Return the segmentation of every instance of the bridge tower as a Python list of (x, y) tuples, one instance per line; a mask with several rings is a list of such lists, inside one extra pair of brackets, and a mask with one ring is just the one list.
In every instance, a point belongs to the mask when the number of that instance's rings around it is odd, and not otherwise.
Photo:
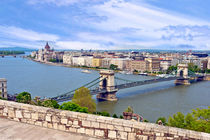
[(177, 77), (179, 77), (175, 82), (176, 85), (190, 85), (190, 81), (188, 80), (190, 80), (188, 76), (188, 64), (178, 64), (177, 73)]
[(115, 88), (115, 82), (114, 71), (110, 70), (101, 70), (100, 73), (100, 78), (99, 89), (102, 91), (98, 94), (97, 95), (97, 99), (100, 100), (116, 101), (117, 100), (116, 96), (116, 92), (119, 90)]

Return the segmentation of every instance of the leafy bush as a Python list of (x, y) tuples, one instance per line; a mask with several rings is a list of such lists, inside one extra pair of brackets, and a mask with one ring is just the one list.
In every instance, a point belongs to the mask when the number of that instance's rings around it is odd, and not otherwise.
[(124, 112), (129, 112), (133, 113), (133, 108), (129, 106), (128, 107)]
[(113, 118), (117, 118), (119, 117), (115, 114), (113, 114)]
[(159, 117), (156, 122), (157, 125), (158, 123), (158, 122), (160, 119), (163, 125), (167, 125), (167, 122), (165, 117)]
[(59, 103), (58, 105), (57, 101), (53, 100), (44, 100), (46, 101), (42, 102), (42, 105), (45, 107), (49, 107), (57, 109), (59, 108)]
[(77, 104), (72, 102), (65, 102), (67, 103), (63, 103), (63, 104), (59, 106), (59, 109), (72, 111), (79, 112), (88, 113), (88, 108), (86, 107), (81, 107)]
[(93, 114), (99, 115), (102, 116), (110, 117), (110, 114), (108, 112), (104, 111), (102, 112), (94, 112)]
[(192, 113), (188, 113), (186, 116), (183, 114), (179, 112), (178, 113), (173, 115), (173, 117), (169, 117), (168, 121), (168, 125), (171, 126), (181, 128), (193, 130), (198, 131), (209, 133), (210, 133), (210, 107), (209, 105), (208, 109), (199, 109), (193, 110), (193, 112)]
[(113, 64), (111, 64), (110, 67), (111, 70), (117, 70), (118, 68), (118, 66)]
[(27, 92), (21, 92), (23, 93), (19, 93), (16, 98), (18, 102), (25, 103), (30, 103), (31, 101), (31, 94)]

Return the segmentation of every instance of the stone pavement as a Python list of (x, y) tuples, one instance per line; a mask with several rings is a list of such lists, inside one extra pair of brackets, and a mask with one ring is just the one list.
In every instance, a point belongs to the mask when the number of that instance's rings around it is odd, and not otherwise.
[(0, 140), (97, 140), (96, 138), (92, 138), (87, 136), (81, 135), (76, 134), (68, 132), (69, 133), (61, 131), (45, 128), (33, 125), (17, 122), (6, 119), (0, 118)]

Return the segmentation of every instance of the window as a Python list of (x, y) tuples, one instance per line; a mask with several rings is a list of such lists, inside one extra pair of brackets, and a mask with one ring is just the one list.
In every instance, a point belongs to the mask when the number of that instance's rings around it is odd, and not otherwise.
[(2, 83), (2, 87), (4, 87), (4, 83)]

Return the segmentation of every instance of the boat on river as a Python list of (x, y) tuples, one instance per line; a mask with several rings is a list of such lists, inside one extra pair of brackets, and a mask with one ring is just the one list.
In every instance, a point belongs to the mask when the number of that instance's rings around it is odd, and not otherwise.
[(85, 73), (89, 73), (88, 74), (92, 72), (88, 70), (82, 70), (81, 72)]

